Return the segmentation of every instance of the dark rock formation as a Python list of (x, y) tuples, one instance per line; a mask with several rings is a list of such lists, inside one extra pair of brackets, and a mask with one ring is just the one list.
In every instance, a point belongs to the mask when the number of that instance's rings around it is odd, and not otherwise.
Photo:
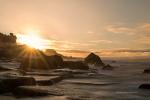
[(32, 58), (30, 55), (24, 58), (23, 59), (21, 62), (20, 69), (27, 71), (36, 70), (44, 70), (55, 69), (62, 65), (63, 64), (63, 60), (62, 57), (61, 57), (57, 55), (50, 56), (46, 56), (43, 52), (37, 50), (33, 51), (37, 53), (33, 55), (32, 54)]
[(84, 61), (85, 61), (85, 63), (89, 64), (100, 65), (104, 65), (101, 59), (98, 55), (96, 55), (93, 53), (90, 54), (86, 57)]
[(30, 97), (41, 96), (45, 96), (50, 95), (48, 92), (48, 90), (44, 90), (36, 87), (36, 88), (24, 86), (21, 86), (16, 88), (11, 92), (17, 97)]
[(43, 52), (38, 51), (34, 51), (34, 52), (38, 52), (36, 55), (35, 53), (33, 57), (30, 56), (30, 55), (26, 57), (22, 60), (20, 68), (23, 70), (27, 71), (38, 70), (47, 70), (54, 69), (63, 68), (78, 69), (88, 70), (89, 68), (84, 62), (80, 61), (63, 61), (62, 57), (58, 55), (54, 55), (50, 56), (45, 55)]
[(62, 96), (63, 94), (58, 91), (50, 89), (50, 90), (47, 88), (42, 87), (38, 86), (31, 86), (33, 87), (29, 86), (19, 86), (21, 87), (17, 87), (17, 88), (13, 90), (13, 94), (17, 97), (33, 97), (46, 96), (51, 95), (58, 96)]
[(63, 64), (63, 68), (75, 69), (88, 70), (89, 68), (90, 67), (83, 62), (81, 61), (64, 61)]
[(62, 79), (63, 81), (63, 77), (59, 76), (52, 76), (51, 78), (47, 79), (43, 79), (39, 80), (41, 79), (37, 80), (36, 79), (37, 84), (43, 86), (52, 85), (57, 83), (61, 81)]
[(138, 87), (141, 89), (150, 89), (150, 84), (143, 84)]
[(0, 93), (3, 93), (10, 92), (15, 88), (19, 86), (28, 85), (36, 85), (36, 82), (34, 78), (30, 77), (25, 77), (11, 76), (1, 76), (0, 79)]
[(113, 67), (111, 65), (107, 64), (108, 65), (104, 65), (102, 69), (105, 70), (113, 70)]
[(0, 66), (0, 71), (7, 71), (11, 70), (11, 69)]
[(10, 44), (15, 43), (16, 43), (16, 41), (17, 37), (12, 33), (11, 33), (8, 35), (1, 33), (0, 34), (0, 44), (3, 43), (1, 44), (6, 43), (12, 43)]
[(53, 68), (58, 68), (63, 65), (63, 61), (62, 57), (57, 55), (52, 55), (54, 56), (46, 56), (45, 58), (47, 61), (50, 67), (51, 65), (51, 67), (54, 66)]
[(46, 49), (46, 51), (44, 53), (49, 56), (55, 55), (59, 55), (58, 54), (54, 49)]
[(150, 73), (150, 68), (148, 68), (144, 70), (144, 73)]

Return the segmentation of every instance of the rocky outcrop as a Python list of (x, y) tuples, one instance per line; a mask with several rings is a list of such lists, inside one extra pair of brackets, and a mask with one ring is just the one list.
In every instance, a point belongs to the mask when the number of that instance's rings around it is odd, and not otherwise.
[(113, 67), (111, 65), (107, 64), (108, 65), (105, 65), (101, 68), (104, 70), (113, 70)]
[(33, 87), (29, 86), (21, 86), (16, 88), (15, 88), (12, 93), (15, 95), (13, 96), (20, 97), (33, 97), (46, 96), (51, 95), (58, 96), (62, 96), (63, 94), (59, 92), (55, 91), (49, 91), (49, 90), (42, 87), (36, 86), (31, 86)]
[(47, 61), (49, 66), (53, 69), (54, 67), (54, 69), (58, 68), (63, 65), (63, 60), (61, 56), (57, 55), (52, 55), (54, 56), (46, 56), (45, 58)]
[(0, 66), (0, 71), (7, 71), (11, 70), (11, 69)]
[(150, 84), (143, 84), (139, 86), (139, 89), (150, 89)]
[(35, 56), (37, 57), (31, 57), (33, 58), (28, 57), (24, 58), (21, 62), (20, 69), (27, 71), (38, 70), (44, 70), (55, 69), (62, 65), (63, 64), (63, 60), (62, 57), (58, 56), (59, 55), (47, 56), (42, 53), (37, 53), (39, 54)]
[(87, 65), (88, 64), (100, 65), (104, 65), (100, 57), (97, 55), (93, 53), (89, 54), (84, 60), (84, 61)]
[(21, 76), (23, 77), (15, 76), (1, 76), (0, 79), (0, 93), (3, 93), (10, 92), (15, 88), (19, 86), (28, 85), (36, 85), (36, 82), (34, 78), (30, 77), (25, 77)]
[(63, 81), (63, 77), (61, 76), (52, 76), (47, 79), (37, 79), (36, 81), (38, 85), (43, 86), (52, 85), (57, 83), (61, 81), (62, 79)]
[(63, 61), (62, 57), (58, 55), (47, 56), (41, 52), (38, 53), (34, 56), (36, 57), (27, 57), (22, 60), (20, 67), (20, 69), (27, 71), (38, 70), (46, 70), (55, 69), (62, 68), (77, 69), (88, 70), (89, 68), (84, 62), (80, 61)]
[(145, 69), (143, 73), (150, 73), (150, 68), (146, 68), (148, 69)]
[(81, 61), (64, 61), (63, 64), (63, 68), (75, 69), (88, 70), (89, 68), (90, 67), (83, 62)]

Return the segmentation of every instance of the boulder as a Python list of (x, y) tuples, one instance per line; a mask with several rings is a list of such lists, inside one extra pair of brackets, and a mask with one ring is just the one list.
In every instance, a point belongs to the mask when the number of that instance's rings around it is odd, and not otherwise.
[(53, 49), (46, 49), (44, 53), (47, 55), (51, 56), (52, 55), (58, 55), (58, 53)]
[(90, 67), (83, 62), (81, 61), (64, 61), (63, 64), (63, 68), (75, 69), (88, 70), (89, 68)]
[(60, 67), (61, 65), (62, 67), (63, 61), (63, 60), (61, 56), (57, 55), (52, 55), (54, 56), (45, 56), (46, 61), (47, 61), (49, 66), (50, 66), (51, 69), (55, 69)]
[(113, 70), (113, 67), (111, 65), (107, 64), (108, 65), (104, 65), (102, 69), (105, 70)]
[(11, 70), (11, 69), (0, 66), (0, 71), (7, 71)]
[(61, 81), (62, 79), (63, 81), (63, 77), (59, 76), (52, 76), (46, 79), (42, 78), (43, 79), (36, 79), (37, 84), (41, 86), (43, 86), (52, 85), (57, 83)]
[(146, 68), (148, 69), (145, 69), (143, 73), (150, 73), (150, 68)]
[(53, 90), (50, 90), (47, 88), (42, 87), (38, 86), (21, 86), (16, 88), (11, 92), (17, 97), (33, 97), (46, 96), (51, 95), (58, 96), (62, 96), (63, 94), (55, 90), (51, 91)]
[(93, 53), (89, 54), (84, 60), (84, 61), (87, 65), (88, 64), (100, 65), (104, 65), (100, 57), (97, 55)]
[(150, 89), (150, 84), (143, 84), (138, 87), (141, 89)]
[(21, 62), (20, 69), (23, 70), (27, 71), (38, 70), (46, 70), (55, 69), (62, 65), (63, 64), (63, 60), (61, 56), (55, 55), (51, 56), (47, 56), (43, 54), (38, 55), (40, 56), (36, 55), (36, 57), (29, 58), (31, 57), (23, 58), (23, 60)]
[(10, 92), (15, 88), (19, 86), (28, 85), (36, 85), (36, 83), (35, 79), (31, 77), (27, 77), (13, 76), (1, 76), (0, 79), (0, 93), (3, 93)]

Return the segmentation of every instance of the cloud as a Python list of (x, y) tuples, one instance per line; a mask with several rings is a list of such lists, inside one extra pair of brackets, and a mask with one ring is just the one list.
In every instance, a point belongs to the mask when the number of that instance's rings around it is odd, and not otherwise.
[[(149, 57), (150, 55), (150, 49), (121, 49), (111, 50), (105, 49), (107, 50), (102, 50), (95, 52), (97, 54), (101, 57)], [(62, 51), (58, 51), (61, 53), (68, 56), (82, 57), (86, 57), (90, 52), (91, 51), (77, 50), (64, 50)]]
[(102, 50), (102, 52), (105, 51), (110, 52), (108, 51), (115, 52), (126, 52), (135, 53), (140, 52), (138, 53), (143, 53), (147, 52), (150, 53), (150, 49), (136, 49), (138, 50), (132, 49), (118, 49), (114, 50)]
[(150, 33), (150, 23), (144, 23), (146, 24), (142, 24), (141, 27), (144, 31), (149, 31)]
[(134, 42), (135, 41), (134, 43), (137, 44), (146, 45), (150, 45), (150, 23), (143, 23), (141, 24), (137, 24), (133, 26), (129, 27), (128, 25), (128, 27), (125, 25), (118, 25), (116, 24), (112, 25), (108, 25), (106, 28), (107, 31), (115, 34), (129, 35), (131, 39), (132, 37)]
[(136, 31), (134, 28), (128, 27), (121, 25), (110, 25), (106, 27), (106, 29), (109, 33), (110, 32), (117, 34), (121, 34), (134, 35)]
[(149, 57), (150, 55), (150, 49), (118, 49), (114, 50), (103, 50), (96, 52), (98, 54), (105, 57)]
[(94, 40), (89, 42), (93, 43), (113, 43), (113, 41), (107, 40)]
[(137, 42), (144, 45), (150, 45), (150, 34), (146, 35), (139, 36), (139, 38), (135, 41)]
[(93, 45), (94, 45), (94, 44), (86, 42), (83, 43), (77, 42), (64, 41), (56, 40), (50, 40), (48, 44), (50, 48), (58, 50), (61, 49), (59, 50), (64, 50), (77, 49), (86, 49)]

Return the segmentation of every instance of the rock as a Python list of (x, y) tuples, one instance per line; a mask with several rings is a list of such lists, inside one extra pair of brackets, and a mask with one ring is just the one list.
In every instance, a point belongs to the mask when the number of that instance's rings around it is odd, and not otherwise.
[(150, 73), (150, 68), (146, 68), (148, 69), (145, 69), (143, 73)]
[(1, 76), (0, 79), (0, 93), (12, 92), (11, 91), (18, 86), (29, 85), (36, 85), (36, 82), (34, 78), (30, 77), (25, 77), (11, 76)]
[(36, 86), (21, 86), (16, 88), (11, 92), (17, 97), (30, 97), (45, 96), (51, 95), (58, 96), (62, 96), (63, 94), (56, 91), (47, 90), (49, 89), (47, 88)]
[(143, 84), (138, 87), (141, 89), (150, 89), (150, 84)]
[(46, 56), (45, 59), (47, 60), (48, 64), (49, 65), (51, 69), (55, 69), (58, 68), (63, 65), (63, 60), (61, 56), (57, 55), (52, 55), (54, 56)]
[(48, 90), (44, 90), (39, 88), (31, 87), (21, 86), (16, 88), (11, 92), (17, 97), (30, 97), (41, 96), (45, 96), (50, 95), (48, 92)]
[(64, 61), (63, 64), (63, 68), (75, 69), (88, 70), (89, 68), (90, 67), (81, 61)]
[(61, 81), (62, 79), (63, 81), (63, 77), (59, 76), (52, 76), (46, 79), (42, 78), (43, 79), (36, 79), (37, 84), (43, 86), (52, 85), (57, 83)]
[(0, 71), (7, 71), (11, 70), (11, 69), (0, 66)]
[(58, 55), (58, 53), (53, 49), (46, 49), (44, 53), (47, 55), (51, 56), (52, 55)]
[(87, 65), (88, 64), (100, 65), (104, 65), (101, 59), (98, 55), (96, 55), (93, 53), (89, 54), (84, 60), (84, 61)]
[(113, 60), (112, 63), (116, 63), (118, 61)]
[(36, 56), (31, 58), (29, 57), (23, 58), (23, 60), (21, 62), (20, 69), (27, 71), (38, 70), (47, 70), (59, 68), (59, 65), (60, 67), (63, 63), (63, 60), (61, 56), (55, 55), (51, 56), (47, 56), (42, 53), (38, 53), (37, 55), (36, 53)]
[(108, 64), (106, 65), (104, 65), (102, 69), (105, 70), (113, 70), (113, 67)]

